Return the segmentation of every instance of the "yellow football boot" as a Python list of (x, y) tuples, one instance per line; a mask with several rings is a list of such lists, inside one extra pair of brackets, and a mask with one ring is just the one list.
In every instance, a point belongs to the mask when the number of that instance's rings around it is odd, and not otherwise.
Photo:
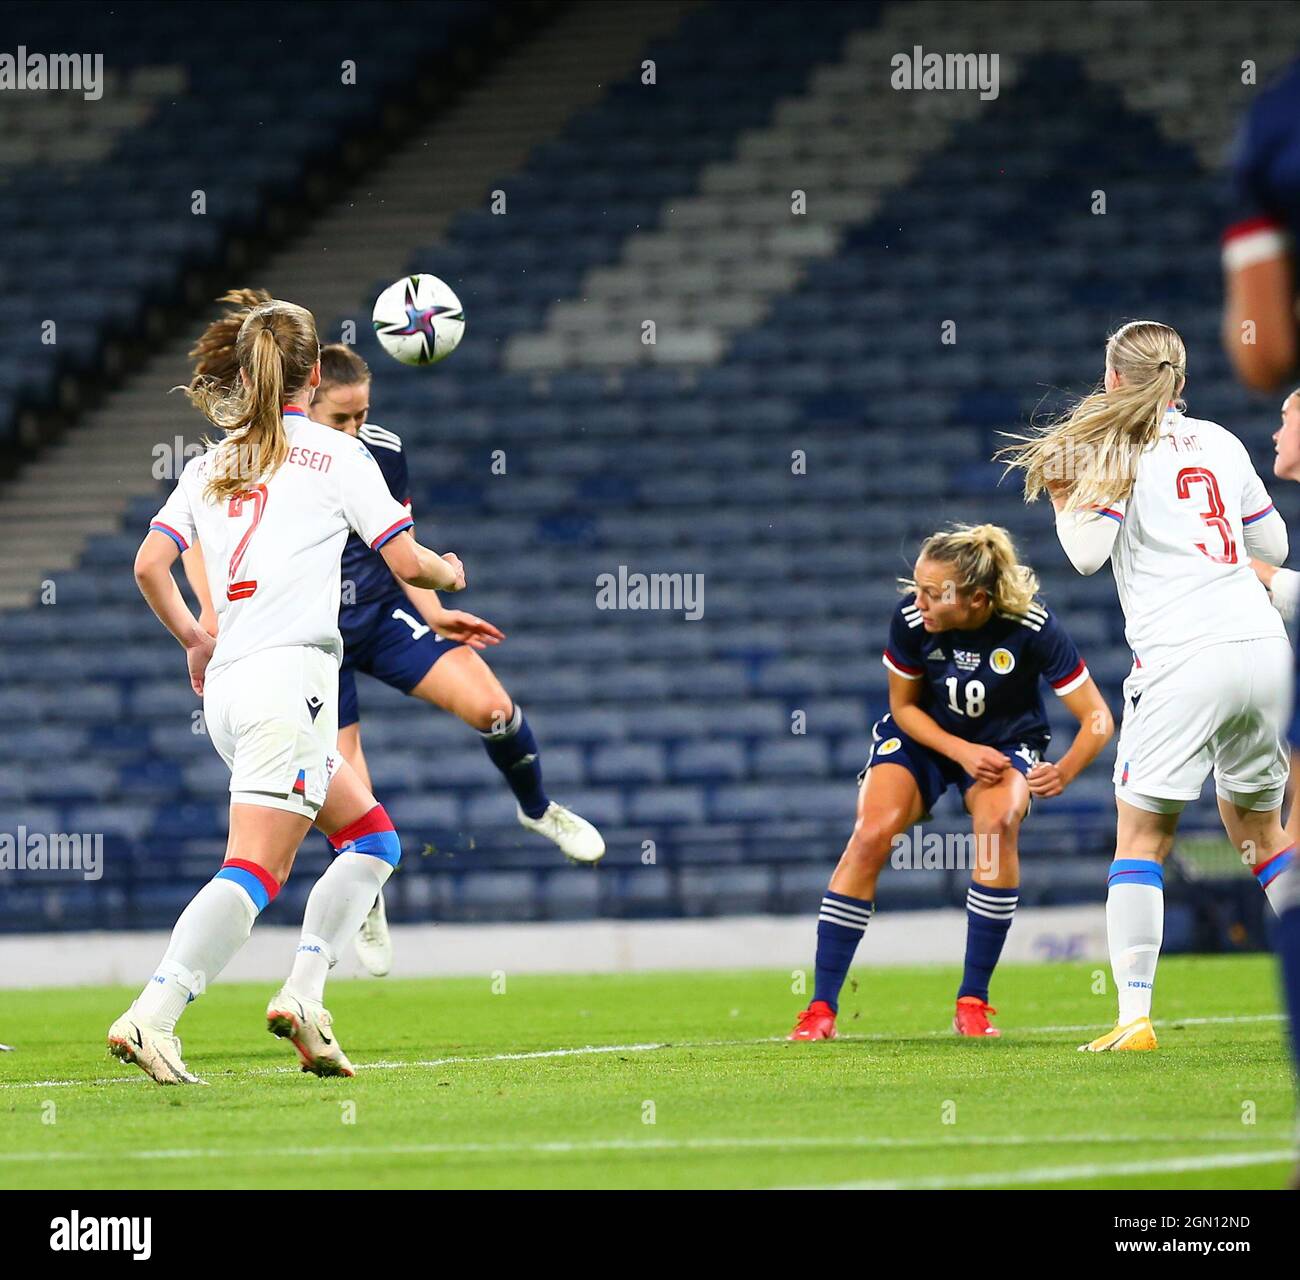
[(1158, 1043), (1150, 1018), (1144, 1016), (1122, 1025), (1116, 1025), (1113, 1029), (1085, 1045), (1079, 1046), (1079, 1052), (1100, 1052), (1130, 1050), (1142, 1051), (1157, 1050)]

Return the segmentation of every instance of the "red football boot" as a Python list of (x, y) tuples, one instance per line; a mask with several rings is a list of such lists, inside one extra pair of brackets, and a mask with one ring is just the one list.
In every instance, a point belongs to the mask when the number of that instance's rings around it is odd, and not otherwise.
[(964, 996), (957, 999), (953, 1028), (958, 1035), (969, 1037), (997, 1037), (1001, 1035), (1001, 1031), (990, 1023), (988, 1015), (997, 1013), (996, 1009), (980, 998), (972, 996)]
[(825, 1001), (814, 1001), (809, 1007), (799, 1013), (795, 1027), (786, 1039), (793, 1041), (808, 1041), (833, 1039), (837, 1037), (836, 1022), (836, 1014)]

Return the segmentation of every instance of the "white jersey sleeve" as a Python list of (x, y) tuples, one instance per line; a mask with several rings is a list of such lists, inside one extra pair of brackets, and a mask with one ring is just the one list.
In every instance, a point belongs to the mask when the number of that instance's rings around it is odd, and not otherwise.
[(1110, 557), (1123, 520), (1124, 503), (1116, 502), (1100, 508), (1057, 513), (1056, 526), (1058, 538), (1072, 564), (1080, 574), (1091, 575), (1097, 572)]
[(353, 440), (340, 451), (339, 464), (342, 510), (347, 523), (370, 548), (377, 551), (390, 539), (413, 527), (413, 520), (407, 507), (392, 496), (384, 477), (368, 448), (360, 440)]
[(1285, 522), (1275, 508), (1260, 477), (1254, 468), (1246, 451), (1242, 445), (1243, 481), (1241, 503), (1243, 534), (1246, 547), (1251, 556), (1277, 567), (1285, 560), (1288, 552), (1288, 540)]
[(187, 551), (197, 540), (195, 513), (195, 496), (192, 492), (196, 477), (197, 465), (200, 459), (195, 458), (186, 465), (172, 492), (162, 507), (150, 522), (149, 529), (171, 538), (181, 552)]

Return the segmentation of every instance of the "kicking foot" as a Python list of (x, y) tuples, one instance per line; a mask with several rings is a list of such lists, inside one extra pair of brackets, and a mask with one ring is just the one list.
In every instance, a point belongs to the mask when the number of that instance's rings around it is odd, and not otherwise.
[(278, 1037), (288, 1039), (299, 1054), (303, 1071), (322, 1076), (355, 1076), (355, 1070), (334, 1037), (331, 1016), (321, 1003), (300, 998), (285, 987), (269, 1003), (266, 1014), (268, 1030)]
[(1141, 1017), (1126, 1024), (1117, 1024), (1115, 1028), (1085, 1045), (1079, 1046), (1080, 1052), (1101, 1052), (1126, 1050), (1141, 1051), (1157, 1050), (1158, 1043), (1151, 1021), (1149, 1017)]
[(181, 1057), (181, 1043), (176, 1036), (151, 1026), (137, 1018), (133, 1005), (110, 1026), (107, 1036), (108, 1053), (123, 1062), (137, 1065), (156, 1082), (163, 1085), (198, 1084), (206, 1083), (189, 1071)]
[(553, 841), (570, 861), (586, 864), (595, 864), (604, 856), (606, 849), (605, 843), (598, 830), (589, 822), (564, 806), (552, 801), (540, 818), (532, 819), (517, 807), (517, 816), (521, 825)]
[(1001, 1031), (989, 1022), (989, 1014), (996, 1014), (997, 1010), (979, 997), (964, 996), (958, 998), (953, 1023), (953, 1029), (959, 1036), (980, 1038), (989, 1037), (1000, 1037)]
[(804, 1041), (837, 1039), (836, 1014), (825, 1001), (814, 1001), (810, 1006), (799, 1013), (795, 1027), (786, 1039), (793, 1041)]
[(356, 951), (359, 959), (370, 974), (377, 977), (384, 976), (390, 972), (392, 961), (392, 942), (387, 919), (382, 889), (377, 897), (374, 905), (366, 917), (355, 940)]

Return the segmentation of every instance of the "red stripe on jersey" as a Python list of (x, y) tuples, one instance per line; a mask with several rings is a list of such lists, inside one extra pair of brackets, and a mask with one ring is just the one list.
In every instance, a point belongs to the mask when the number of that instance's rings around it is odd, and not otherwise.
[(1264, 516), (1274, 510), (1274, 505), (1270, 502), (1266, 507), (1257, 512), (1250, 515), (1243, 516), (1243, 525), (1248, 524)]
[(221, 865), (241, 869), (251, 874), (260, 882), (267, 893), (269, 900), (274, 900), (280, 891), (280, 885), (271, 873), (259, 865), (246, 860), (234, 858), (227, 858)]
[(283, 406), (282, 414), (289, 416), (307, 416), (304, 410), (300, 407), (293, 405)]
[(370, 544), (372, 549), (377, 550), (391, 537), (413, 526), (413, 521), (408, 517), (398, 521), (383, 532)]
[(1085, 662), (1081, 659), (1073, 670), (1065, 676), (1050, 682), (1053, 688), (1059, 688), (1078, 678), (1081, 673), (1085, 670)]
[(889, 663), (900, 671), (910, 675), (922, 675), (924, 670), (922, 667), (915, 667), (901, 660), (889, 650), (887, 648), (884, 652), (884, 656)]
[(1257, 216), (1231, 225), (1222, 234), (1221, 243), (1226, 244), (1230, 242), (1261, 231), (1282, 231), (1282, 226), (1276, 219), (1266, 216)]
[(161, 521), (155, 520), (151, 523), (150, 528), (163, 532), (175, 539), (180, 547), (184, 550), (189, 550), (189, 543), (175, 530)]
[(337, 849), (366, 835), (394, 830), (393, 824), (382, 805), (377, 804), (356, 821), (328, 835), (331, 845)]

